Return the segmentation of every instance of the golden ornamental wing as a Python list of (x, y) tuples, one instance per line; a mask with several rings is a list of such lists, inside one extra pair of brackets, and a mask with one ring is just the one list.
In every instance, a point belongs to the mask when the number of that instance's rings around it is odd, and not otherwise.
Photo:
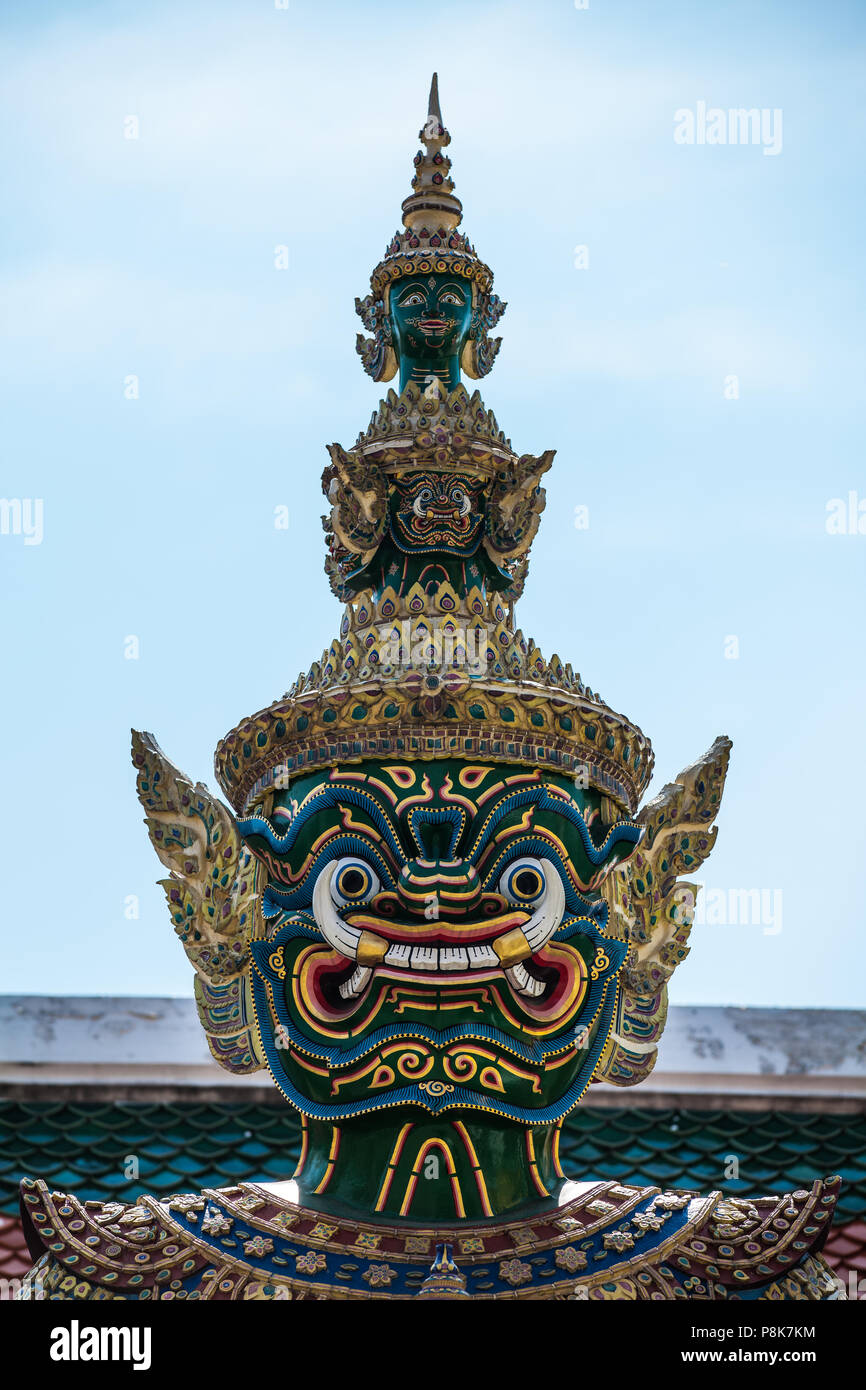
[(161, 880), (174, 927), (195, 970), (195, 994), (200, 1019), (215, 1059), (230, 1072), (256, 1071), (265, 1065), (256, 1044), (249, 984), (249, 941), (263, 931), (258, 902), (261, 889), (258, 864), (240, 838), (233, 814), (203, 783), (194, 784), (168, 760), (151, 734), (132, 730), (132, 759), (137, 772), (137, 791), (153, 848), (171, 876)]
[(712, 850), (718, 831), (713, 823), (719, 811), (732, 743), (721, 735), (703, 757), (683, 771), (638, 813), (637, 819), (646, 829), (639, 847), (629, 861), (608, 878), (601, 889), (609, 905), (609, 930), (632, 947), (622, 973), (616, 1025), (594, 1078), (618, 1085), (633, 1085), (644, 1079), (653, 1069), (667, 1014), (667, 985), (674, 971), (688, 953), (688, 943), (699, 886), (684, 877), (698, 869)]

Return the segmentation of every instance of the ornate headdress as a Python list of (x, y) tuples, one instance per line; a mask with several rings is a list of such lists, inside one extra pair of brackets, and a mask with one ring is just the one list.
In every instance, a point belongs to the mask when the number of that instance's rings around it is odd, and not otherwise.
[[(547, 660), (515, 624), (513, 604), (522, 592), (530, 550), (546, 500), (541, 481), (554, 453), (517, 455), (476, 391), (471, 397), (462, 385), (449, 392), (435, 376), (424, 388), (410, 381), (399, 396), (391, 389), (351, 448), (332, 443), (322, 485), (332, 509), (323, 519), (329, 550), (326, 565), (334, 592), (346, 605), (339, 635), (281, 699), (244, 721), (219, 743), (214, 764), (221, 786), (237, 811), (244, 811), (276, 781), (279, 786), (317, 768), (375, 757), (494, 759), (580, 776), (611, 800), (609, 821), (620, 811), (632, 815), (651, 776), (654, 755), (642, 731), (609, 708), (558, 655)], [(492, 273), (457, 229), (462, 213), (442, 150), (451, 140), (442, 123), (435, 74), (412, 190), (403, 204), (404, 231), (396, 236), (372, 276), (373, 294), (358, 308), (378, 336), (363, 352), (367, 369), (387, 338), (387, 286), (403, 276), (448, 271), (472, 280), (483, 315), (492, 314)], [(475, 338), (476, 359), (493, 361)]]

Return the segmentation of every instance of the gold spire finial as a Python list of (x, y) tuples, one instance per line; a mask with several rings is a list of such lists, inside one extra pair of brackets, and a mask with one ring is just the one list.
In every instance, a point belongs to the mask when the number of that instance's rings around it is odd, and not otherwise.
[(438, 75), (435, 71), (432, 76), (430, 91), (428, 102), (428, 121), (431, 117), (435, 118), (438, 124), (442, 126), (442, 121), (438, 90)]
[(434, 72), (431, 83), (426, 121), (418, 135), (426, 149), (415, 156), (415, 172), (412, 182), (413, 193), (402, 203), (403, 222), (406, 229), (415, 230), (427, 226), (432, 230), (452, 231), (459, 226), (462, 216), (462, 203), (453, 193), (454, 185), (449, 175), (451, 161), (441, 152), (450, 142), (451, 138), (442, 120), (438, 88), (438, 74)]

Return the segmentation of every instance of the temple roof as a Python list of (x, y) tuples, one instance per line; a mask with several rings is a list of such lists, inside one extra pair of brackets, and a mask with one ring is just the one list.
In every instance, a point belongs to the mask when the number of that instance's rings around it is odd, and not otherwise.
[[(300, 1147), (299, 1120), (270, 1088), (226, 1076), (208, 1056), (191, 1001), (175, 999), (53, 999), (36, 997), (0, 997), (0, 1145), (0, 1278), (19, 1278), (29, 1265), (17, 1216), (17, 1183), (23, 1175), (41, 1175), (51, 1186), (90, 1199), (133, 1201), (141, 1192), (164, 1193), (230, 1184), (240, 1178), (279, 1180), (290, 1171)], [(598, 1085), (564, 1125), (561, 1153), (567, 1172), (702, 1191), (722, 1185), (731, 1196), (779, 1193), (809, 1185), (816, 1176), (840, 1173), (842, 1181), (835, 1222), (824, 1253), (833, 1267), (866, 1275), (866, 1116), (861, 1105), (865, 1071), (859, 1047), (864, 1021), (861, 1011), (673, 1007), (657, 1070), (639, 1090), (622, 1092)], [(139, 1179), (124, 1180), (117, 1155), (138, 1155)], [(740, 1154), (741, 1178), (722, 1182), (726, 1154)]]
[[(41, 1174), (51, 1188), (75, 1192), (80, 1199), (133, 1201), (143, 1192), (167, 1193), (223, 1186), (246, 1177), (270, 1182), (285, 1177), (300, 1152), (300, 1125), (287, 1107), (262, 1101), (248, 1103), (230, 1095), (221, 1101), (160, 1103), (6, 1098), (0, 1101), (0, 1278), (20, 1277), (30, 1265), (17, 1217), (17, 1182), (23, 1174)], [(581, 1107), (565, 1122), (561, 1150), (565, 1170), (637, 1186), (648, 1184), (706, 1192), (719, 1185), (726, 1154), (739, 1152), (748, 1171), (739, 1180), (723, 1183), (729, 1196), (781, 1193), (809, 1186), (816, 1174), (840, 1173), (842, 1182), (835, 1223), (824, 1252), (833, 1266), (866, 1274), (866, 1116), (783, 1111), (662, 1109)], [(117, 1154), (136, 1154), (140, 1165), (138, 1181), (123, 1180)]]

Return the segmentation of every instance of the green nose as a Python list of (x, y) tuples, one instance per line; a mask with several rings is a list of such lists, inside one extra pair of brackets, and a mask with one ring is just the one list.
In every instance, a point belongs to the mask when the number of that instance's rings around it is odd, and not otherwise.
[(477, 872), (473, 866), (461, 860), (419, 859), (409, 860), (401, 871), (396, 890), (401, 903), (407, 912), (424, 915), (434, 901), (440, 912), (462, 914), (475, 908), (481, 896), (481, 885)]

